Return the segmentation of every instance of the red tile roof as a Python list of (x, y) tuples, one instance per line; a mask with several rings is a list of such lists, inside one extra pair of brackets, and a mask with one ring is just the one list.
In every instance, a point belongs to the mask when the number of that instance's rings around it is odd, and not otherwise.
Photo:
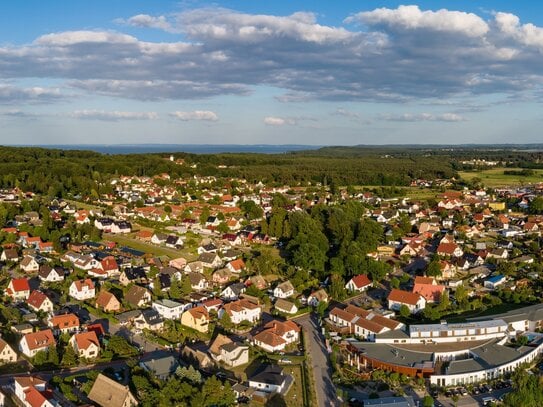
[(28, 304), (35, 308), (40, 308), (43, 303), (48, 297), (42, 292), (38, 290), (33, 290), (35, 291), (32, 291), (27, 301)]
[(361, 274), (352, 278), (352, 280), (356, 287), (358, 288), (367, 287), (365, 286), (371, 285), (371, 280), (369, 280), (368, 276), (363, 274)]
[(26, 291), (30, 291), (30, 288), (28, 279), (24, 278), (13, 278), (11, 282), (13, 288), (15, 292)]

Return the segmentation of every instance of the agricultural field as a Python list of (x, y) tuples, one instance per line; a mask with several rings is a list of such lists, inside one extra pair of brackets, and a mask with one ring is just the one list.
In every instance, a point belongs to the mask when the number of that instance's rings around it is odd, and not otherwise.
[[(534, 173), (531, 175), (523, 175), (519, 173), (524, 170), (521, 168), (508, 168), (501, 167), (497, 168), (494, 168), (477, 171), (463, 171), (459, 172), (460, 177), (468, 182), (476, 178), (480, 178), (485, 187), (497, 187), (523, 185), (543, 182), (543, 170), (539, 169), (529, 170)], [(505, 174), (504, 171), (519, 172), (516, 174)]]

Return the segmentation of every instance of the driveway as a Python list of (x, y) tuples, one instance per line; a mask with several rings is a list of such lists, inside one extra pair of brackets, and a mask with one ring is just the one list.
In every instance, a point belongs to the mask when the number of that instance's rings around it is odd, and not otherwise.
[(329, 359), (329, 355), (325, 347), (325, 339), (321, 332), (320, 328), (317, 324), (317, 317), (312, 314), (308, 314), (294, 320), (303, 327), (304, 338), (305, 340), (306, 354), (310, 355), (313, 374), (317, 398), (318, 407), (334, 407), (340, 405), (337, 399), (335, 387), (332, 381), (332, 371)]

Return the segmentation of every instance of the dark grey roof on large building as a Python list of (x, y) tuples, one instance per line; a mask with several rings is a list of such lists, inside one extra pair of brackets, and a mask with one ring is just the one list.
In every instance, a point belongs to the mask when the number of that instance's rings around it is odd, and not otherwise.
[(367, 357), (391, 364), (401, 365), (411, 367), (421, 367), (426, 366), (431, 367), (433, 366), (432, 353), (419, 352), (398, 348), (388, 344), (368, 342), (358, 342), (354, 341), (349, 343), (355, 347), (358, 351), (367, 355)]

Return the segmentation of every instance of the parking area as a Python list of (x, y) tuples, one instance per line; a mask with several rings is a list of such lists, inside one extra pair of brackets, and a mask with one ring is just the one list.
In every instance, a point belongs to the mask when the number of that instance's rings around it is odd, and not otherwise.
[(468, 388), (463, 386), (448, 389), (441, 393), (432, 392), (432, 396), (436, 399), (436, 405), (447, 407), (474, 407), (490, 405), (491, 403), (501, 401), (506, 394), (512, 391), (512, 384), (510, 380), (503, 380), (490, 384), (485, 383)]

